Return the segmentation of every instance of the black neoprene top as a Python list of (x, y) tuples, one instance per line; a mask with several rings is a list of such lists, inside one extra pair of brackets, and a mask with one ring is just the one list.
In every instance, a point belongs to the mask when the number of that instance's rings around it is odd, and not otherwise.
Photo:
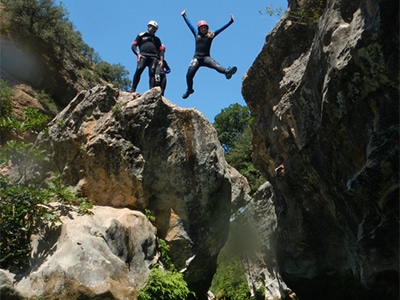
[(203, 58), (207, 56), (210, 56), (210, 50), (213, 39), (220, 33), (228, 27), (234, 22), (232, 19), (226, 24), (224, 25), (220, 28), (214, 31), (213, 35), (204, 34), (206, 35), (201, 34), (193, 25), (187, 17), (185, 14), (183, 17), (186, 23), (193, 34), (195, 38), (195, 50), (194, 57), (197, 58)]
[(163, 57), (164, 55), (164, 50), (165, 48), (158, 37), (154, 35), (152, 35), (148, 32), (143, 32), (139, 34), (138, 34), (134, 41), (133, 42), (131, 48), (133, 52), (137, 55), (139, 54), (137, 47), (139, 47), (140, 51), (140, 54), (146, 56), (159, 57)]

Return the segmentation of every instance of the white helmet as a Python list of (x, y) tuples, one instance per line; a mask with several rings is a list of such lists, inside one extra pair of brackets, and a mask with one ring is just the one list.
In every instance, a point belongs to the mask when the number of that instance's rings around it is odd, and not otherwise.
[(154, 26), (157, 30), (158, 28), (158, 23), (156, 21), (152, 20), (148, 22), (148, 25)]

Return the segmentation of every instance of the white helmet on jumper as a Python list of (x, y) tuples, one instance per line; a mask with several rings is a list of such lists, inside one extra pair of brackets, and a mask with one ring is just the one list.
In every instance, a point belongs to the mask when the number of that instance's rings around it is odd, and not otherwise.
[(148, 22), (148, 25), (154, 26), (157, 30), (158, 28), (158, 23), (156, 21), (152, 20)]

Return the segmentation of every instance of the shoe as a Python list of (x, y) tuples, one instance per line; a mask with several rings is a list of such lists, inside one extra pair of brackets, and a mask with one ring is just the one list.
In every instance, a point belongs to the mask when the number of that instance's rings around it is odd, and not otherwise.
[(226, 79), (230, 79), (232, 76), (233, 75), (236, 73), (237, 69), (237, 67), (235, 66), (231, 68), (228, 68), (228, 70), (226, 74), (225, 73)]
[(183, 100), (184, 99), (185, 99), (189, 97), (189, 95), (193, 94), (194, 92), (194, 90), (192, 89), (188, 90), (182, 95)]

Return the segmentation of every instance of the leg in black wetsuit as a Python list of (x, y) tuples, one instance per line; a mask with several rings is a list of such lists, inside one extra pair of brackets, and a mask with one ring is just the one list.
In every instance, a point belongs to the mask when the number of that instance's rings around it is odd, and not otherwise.
[(132, 87), (132, 91), (135, 92), (140, 80), (141, 75), (146, 67), (146, 66), (149, 67), (149, 84), (150, 88), (154, 86), (154, 79), (155, 67), (157, 62), (157, 58), (142, 56), (139, 62), (138, 62), (136, 70), (133, 78)]
[(230, 79), (232, 75), (236, 72), (237, 68), (236, 67), (230, 68), (226, 68), (220, 65), (219, 63), (209, 56), (206, 56), (206, 57), (198, 59), (199, 58), (193, 58), (188, 69), (186, 77), (187, 85), (187, 91), (183, 94), (182, 98), (186, 99), (188, 96), (194, 92), (193, 87), (193, 79), (196, 73), (201, 66), (205, 66), (209, 68), (213, 69), (222, 74), (225, 74), (227, 79)]
[(210, 68), (214, 69), (220, 73), (225, 74), (226, 78), (229, 79), (233, 76), (232, 75), (236, 73), (237, 69), (235, 66), (231, 68), (225, 68), (223, 67), (211, 57), (208, 56), (204, 58), (203, 61), (202, 65), (206, 66)]
[(227, 69), (222, 66), (212, 58), (208, 56), (204, 57), (204, 58), (202, 62), (202, 65), (210, 68), (215, 70), (220, 73), (225, 74), (228, 72), (228, 69)]
[(186, 92), (182, 95), (182, 98), (185, 99), (189, 97), (189, 95), (193, 93), (194, 92), (193, 87), (193, 79), (201, 64), (200, 60), (196, 58), (193, 58), (190, 63), (186, 76), (187, 88)]
[[(161, 88), (162, 95), (164, 96), (165, 88), (166, 90), (166, 85), (167, 81), (166, 76), (164, 69), (165, 68), (160, 68), (159, 64), (157, 63), (155, 67), (154, 80), (154, 85), (152, 86), (160, 86)], [(150, 77), (150, 73), (149, 71), (149, 75)]]

